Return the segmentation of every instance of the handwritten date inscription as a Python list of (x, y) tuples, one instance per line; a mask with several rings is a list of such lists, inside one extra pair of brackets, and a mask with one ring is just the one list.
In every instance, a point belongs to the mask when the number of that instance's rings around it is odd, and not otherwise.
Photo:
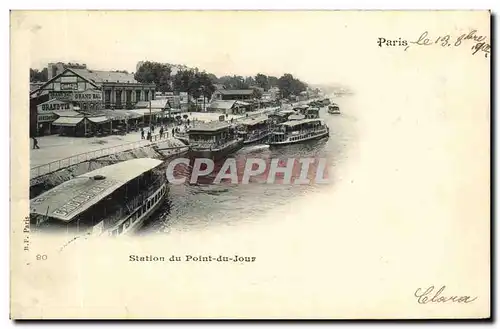
[(416, 297), (419, 304), (432, 304), (455, 303), (465, 303), (463, 304), (471, 303), (477, 299), (477, 297), (465, 296), (446, 296), (444, 292), (446, 287), (447, 286), (443, 286), (437, 291), (434, 286), (430, 286), (430, 287), (422, 289), (423, 288), (419, 288), (415, 291), (414, 296)]
[(430, 36), (429, 32), (425, 31), (420, 35), (416, 41), (410, 41), (408, 46), (406, 46), (405, 51), (412, 45), (421, 46), (427, 46), (454, 47), (459, 47), (463, 45), (473, 43), (471, 48), (473, 56), (479, 52), (483, 53), (486, 59), (490, 53), (490, 44), (486, 42), (486, 37), (477, 34), (477, 30), (472, 30), (468, 33), (464, 33), (457, 37), (454, 37), (450, 35)]

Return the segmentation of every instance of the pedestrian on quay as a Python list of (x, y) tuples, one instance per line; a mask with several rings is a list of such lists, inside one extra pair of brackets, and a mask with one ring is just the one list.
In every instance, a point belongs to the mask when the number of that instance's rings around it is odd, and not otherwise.
[(151, 141), (151, 131), (148, 131), (147, 136), (147, 140)]
[(151, 127), (151, 132), (154, 133), (154, 128), (155, 128), (153, 124)]
[(40, 149), (40, 147), (38, 145), (38, 140), (34, 137), (32, 137), (33, 141), (33, 149)]
[(141, 126), (141, 139), (145, 139), (144, 132), (144, 130)]
[(163, 131), (163, 127), (162, 125), (159, 131), (160, 137), (161, 140), (163, 138), (163, 134), (164, 130)]
[(174, 136), (175, 132), (175, 128), (172, 128), (172, 136)]

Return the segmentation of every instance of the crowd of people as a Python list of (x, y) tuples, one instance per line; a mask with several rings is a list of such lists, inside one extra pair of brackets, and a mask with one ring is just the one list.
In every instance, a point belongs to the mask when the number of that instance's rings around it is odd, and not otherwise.
[[(142, 128), (140, 129), (141, 133), (141, 139), (145, 139), (151, 141), (152, 139), (152, 134), (154, 134), (155, 128), (155, 126), (151, 124), (150, 129), (147, 133), (145, 137), (145, 132), (144, 128)], [(163, 125), (161, 125), (159, 131), (159, 135), (160, 139), (163, 139), (164, 135), (166, 137), (168, 137), (165, 133), (165, 129)]]

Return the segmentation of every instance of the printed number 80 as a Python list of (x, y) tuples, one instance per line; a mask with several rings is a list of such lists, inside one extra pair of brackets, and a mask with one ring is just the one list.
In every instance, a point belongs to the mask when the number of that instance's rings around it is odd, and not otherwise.
[(44, 254), (45, 255), (41, 255), (40, 254), (36, 255), (36, 260), (47, 260), (48, 256)]

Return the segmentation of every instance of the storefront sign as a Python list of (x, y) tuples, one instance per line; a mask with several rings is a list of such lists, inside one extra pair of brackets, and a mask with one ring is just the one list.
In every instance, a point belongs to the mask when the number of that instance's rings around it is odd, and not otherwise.
[(83, 92), (63, 91), (51, 91), (49, 94), (49, 99), (53, 100), (54, 99), (66, 101), (83, 102), (102, 102), (102, 94), (100, 91), (88, 90)]
[(56, 120), (57, 116), (51, 113), (49, 114), (39, 114), (37, 119), (39, 123), (46, 122), (51, 122)]
[(67, 90), (78, 90), (78, 84), (76, 83), (61, 83), (60, 85), (60, 89), (64, 91)]
[(73, 98), (73, 92), (69, 91), (52, 91), (50, 92), (49, 93), (49, 99), (70, 100)]
[(57, 100), (52, 100), (41, 104), (37, 106), (37, 112), (41, 114), (49, 114), (46, 112), (50, 112), (64, 110), (68, 110), (72, 109), (72, 105), (69, 103)]
[(73, 100), (78, 102), (83, 101), (102, 101), (102, 93), (97, 91), (84, 91), (86, 92), (74, 93), (73, 98)]

